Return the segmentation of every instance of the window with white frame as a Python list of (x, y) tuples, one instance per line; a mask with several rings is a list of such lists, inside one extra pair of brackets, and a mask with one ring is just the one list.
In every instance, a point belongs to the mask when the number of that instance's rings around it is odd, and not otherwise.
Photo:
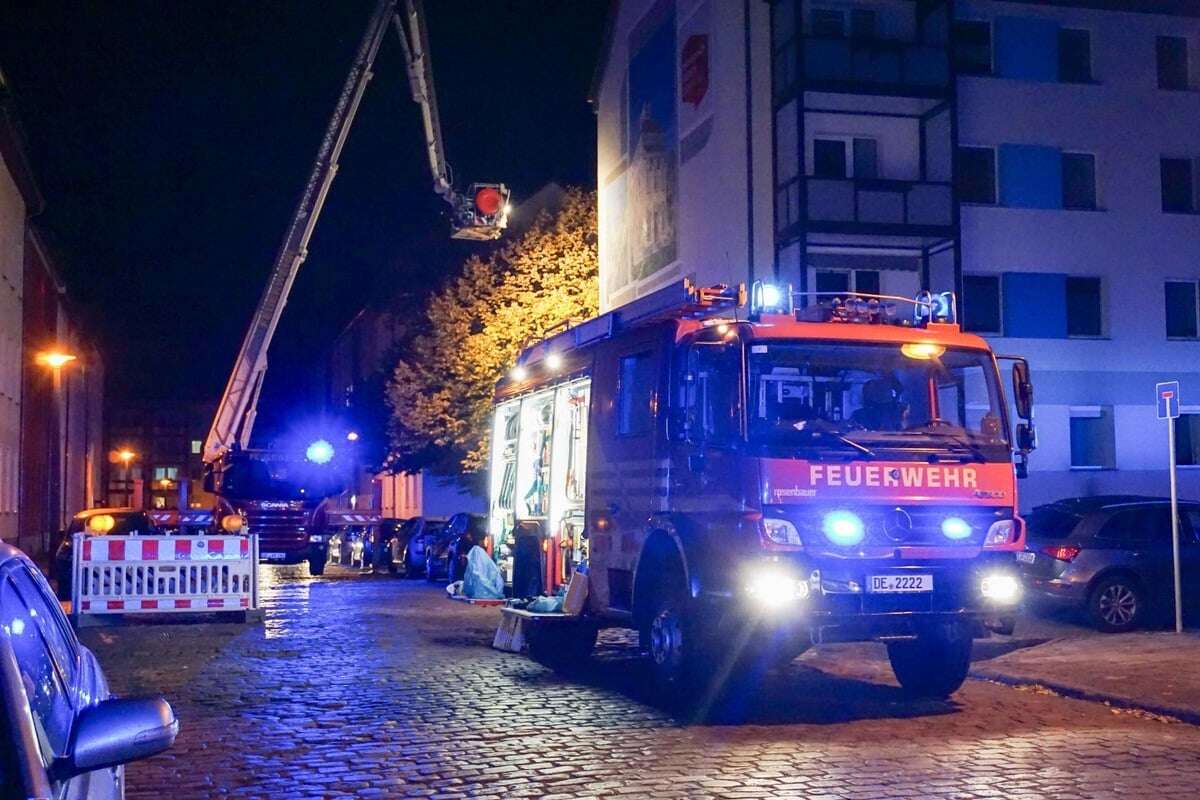
[(1174, 430), (1176, 459), (1178, 466), (1200, 466), (1200, 407), (1190, 407), (1183, 411), (1175, 421)]
[(818, 135), (813, 138), (812, 167), (812, 177), (833, 179), (852, 178), (879, 178), (878, 161), (878, 145), (875, 139), (862, 137), (835, 135)]
[(1001, 280), (999, 275), (963, 275), (963, 326), (965, 331), (991, 335), (1002, 335), (1002, 319)]
[(994, 147), (972, 146), (959, 146), (957, 153), (957, 187), (960, 201), (966, 203), (997, 204), (997, 187), (996, 152)]
[(1072, 469), (1115, 469), (1115, 432), (1112, 406), (1076, 406), (1070, 408), (1070, 464)]
[(1173, 339), (1193, 339), (1200, 338), (1200, 284), (1194, 280), (1180, 280), (1165, 282), (1165, 303), (1166, 337)]

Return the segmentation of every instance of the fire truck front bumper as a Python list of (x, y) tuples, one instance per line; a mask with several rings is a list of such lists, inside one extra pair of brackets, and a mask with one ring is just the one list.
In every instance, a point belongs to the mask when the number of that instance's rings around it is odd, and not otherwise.
[(990, 632), (1011, 633), (1023, 589), (1012, 553), (987, 553), (971, 559), (916, 561), (901, 563), (847, 559), (814, 561), (806, 559), (764, 561), (749, 564), (733, 579), (731, 591), (720, 593), (727, 613), (719, 616), (740, 625), (751, 623), (756, 629), (810, 638), (812, 643), (885, 640), (917, 636), (923, 627), (942, 622), (962, 622), (973, 626), (975, 636), (985, 636)]

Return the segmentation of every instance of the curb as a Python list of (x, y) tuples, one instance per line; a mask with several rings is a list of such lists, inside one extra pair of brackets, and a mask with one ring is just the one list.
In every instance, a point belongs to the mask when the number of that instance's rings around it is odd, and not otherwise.
[(967, 674), (974, 679), (991, 681), (1014, 687), (1033, 685), (1041, 686), (1063, 696), (1084, 701), (1104, 703), (1112, 707), (1129, 710), (1141, 711), (1157, 715), (1171, 717), (1191, 725), (1200, 726), (1200, 711), (1184, 708), (1139, 702), (1123, 697), (1091, 691), (1068, 685), (1033, 677), (1018, 677), (1002, 673), (983, 670), (972, 670)]

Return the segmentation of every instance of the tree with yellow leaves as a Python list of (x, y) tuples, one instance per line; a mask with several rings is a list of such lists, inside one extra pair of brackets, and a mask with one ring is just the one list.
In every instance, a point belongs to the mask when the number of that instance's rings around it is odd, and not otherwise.
[(387, 391), (390, 408), (391, 469), (410, 471), (425, 469), (444, 476), (477, 473), (487, 466), (491, 401), (495, 383), (513, 364), (523, 345), (565, 321), (579, 321), (594, 316), (598, 310), (598, 268), (595, 193), (570, 188), (555, 213), (543, 212), (519, 238), (486, 258), (472, 257), (465, 264), (461, 274), (431, 297), (425, 309), (425, 333), (414, 338), (394, 370)]

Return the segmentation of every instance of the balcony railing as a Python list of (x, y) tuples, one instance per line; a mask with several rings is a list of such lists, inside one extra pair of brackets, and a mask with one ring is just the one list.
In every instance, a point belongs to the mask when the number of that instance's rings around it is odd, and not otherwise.
[(945, 46), (881, 40), (807, 38), (804, 43), (804, 81), (811, 86), (824, 84), (839, 88), (851, 88), (855, 86), (896, 91), (914, 90), (926, 94), (947, 90), (949, 83), (949, 55)]
[[(849, 226), (860, 227), (865, 231), (870, 229), (903, 232), (903, 228), (941, 228), (953, 225), (953, 191), (950, 183), (871, 179), (837, 179), (808, 177), (807, 182), (807, 220), (811, 226), (818, 227), (823, 223), (844, 227)], [(781, 212), (781, 228), (799, 219), (786, 219), (793, 212)], [(785, 188), (779, 193), (784, 199), (794, 194)]]

